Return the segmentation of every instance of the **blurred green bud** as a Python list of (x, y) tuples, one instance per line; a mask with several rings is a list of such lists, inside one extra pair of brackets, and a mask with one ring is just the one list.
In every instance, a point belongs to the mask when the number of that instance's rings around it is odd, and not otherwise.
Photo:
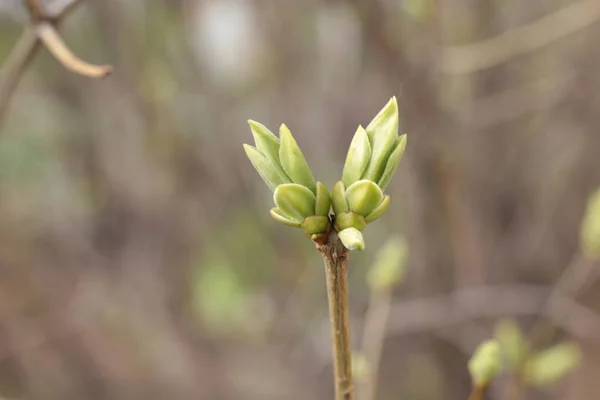
[(486, 386), (502, 372), (502, 359), (501, 346), (497, 341), (492, 339), (484, 342), (476, 349), (468, 364), (468, 368), (472, 378), (473, 383), (477, 386)]
[(347, 249), (352, 251), (355, 250), (364, 250), (365, 246), (364, 240), (361, 232), (355, 228), (351, 227), (340, 231), (338, 233), (339, 238)]
[(272, 164), (272, 168), (275, 169), (282, 179), (284, 183), (292, 183), (292, 181), (282, 168), (279, 157), (280, 140), (267, 128), (263, 125), (253, 120), (248, 120), (255, 141), (256, 149), (266, 157)]
[(578, 366), (580, 361), (581, 356), (580, 351), (577, 345), (572, 343), (562, 343), (543, 351), (532, 357), (525, 363), (524, 372), (524, 380), (528, 383), (535, 386), (543, 386), (554, 383), (564, 377)]
[(346, 189), (346, 197), (350, 210), (351, 211), (360, 215), (366, 216), (372, 213), (380, 204), (383, 198), (383, 194), (380, 188), (374, 182), (367, 180), (361, 180), (354, 183)]
[(316, 199), (314, 194), (307, 187), (297, 184), (284, 184), (278, 186), (275, 191), (273, 199), (279, 210), (288, 217), (293, 220), (302, 220), (305, 218), (314, 214)]
[(343, 183), (347, 187), (360, 180), (369, 162), (371, 155), (371, 148), (367, 134), (363, 127), (359, 126), (351, 143), (347, 155), (343, 171), (342, 178)]
[(324, 216), (328, 216), (331, 206), (331, 198), (328, 190), (326, 186), (321, 182), (317, 182), (316, 187), (316, 202), (315, 215)]
[(406, 241), (403, 238), (395, 236), (388, 239), (378, 251), (374, 264), (370, 269), (367, 276), (367, 281), (372, 291), (377, 291), (389, 289), (402, 280), (405, 275), (408, 252)]
[(353, 353), (351, 357), (352, 375), (354, 379), (358, 382), (362, 381), (368, 378), (370, 374), (370, 370), (368, 361), (364, 355), (360, 353)]
[(284, 124), (281, 124), (280, 131), (281, 145), (279, 149), (279, 157), (283, 168), (287, 175), (291, 178), (293, 182), (304, 186), (310, 189), (316, 195), (316, 184), (311, 171), (302, 153), (290, 131)]
[(584, 254), (594, 260), (600, 260), (600, 188), (589, 199), (586, 213), (583, 220), (581, 228), (581, 239), (580, 239), (582, 251)]
[(504, 358), (509, 365), (513, 370), (520, 367), (527, 353), (527, 346), (526, 341), (521, 330), (514, 320), (502, 320), (495, 326), (495, 336), (502, 348)]

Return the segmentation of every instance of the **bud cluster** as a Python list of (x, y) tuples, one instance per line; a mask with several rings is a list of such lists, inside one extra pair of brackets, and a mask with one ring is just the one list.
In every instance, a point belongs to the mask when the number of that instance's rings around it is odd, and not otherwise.
[[(284, 125), (280, 126), (279, 138), (263, 125), (254, 121), (249, 121), (256, 146), (244, 145), (247, 156), (264, 181), (274, 194), (275, 208), (271, 209), (272, 217), (285, 225), (301, 228), (311, 239), (317, 241), (327, 236), (332, 227), (336, 230), (341, 241), (350, 250), (360, 250), (365, 248), (362, 232), (366, 225), (382, 216), (390, 204), (390, 196), (383, 193), (396, 170), (406, 147), (406, 135), (398, 136), (398, 107), (394, 96), (368, 125), (366, 129), (359, 125), (351, 143), (346, 159), (341, 180), (335, 184), (331, 194), (323, 183), (316, 181), (300, 149), (288, 128)], [(334, 214), (330, 219), (329, 212), (332, 205)]]

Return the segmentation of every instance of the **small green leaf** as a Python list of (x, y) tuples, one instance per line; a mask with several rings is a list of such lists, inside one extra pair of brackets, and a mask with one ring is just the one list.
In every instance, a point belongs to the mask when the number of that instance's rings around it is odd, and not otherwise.
[(272, 208), (270, 211), (270, 215), (276, 220), (281, 223), (287, 226), (294, 227), (299, 227), (301, 226), (301, 222), (297, 220), (295, 220), (285, 214), (284, 214), (277, 208)]
[(524, 372), (524, 379), (530, 384), (536, 386), (543, 386), (554, 383), (564, 377), (578, 366), (581, 356), (580, 351), (577, 345), (572, 343), (561, 343), (539, 353), (528, 360), (525, 365)]
[(390, 203), (391, 199), (389, 195), (386, 195), (381, 202), (377, 208), (364, 218), (367, 223), (375, 221), (383, 215), (387, 209)]
[(371, 289), (375, 291), (387, 289), (395, 285), (402, 280), (405, 275), (408, 252), (406, 241), (400, 237), (396, 236), (387, 240), (379, 250), (375, 261), (373, 265), (369, 270), (367, 278), (368, 283)]
[(364, 229), (366, 225), (365, 218), (361, 215), (357, 214), (353, 212), (346, 212), (344, 213), (336, 214), (335, 221), (336, 226), (339, 231), (352, 227), (360, 231)]
[(324, 216), (309, 216), (304, 219), (301, 224), (301, 227), (304, 232), (311, 235), (327, 232), (329, 229), (330, 222), (328, 217)]
[(378, 183), (378, 184), (382, 191), (386, 189), (394, 174), (400, 162), (406, 147), (407, 135), (405, 134), (397, 138), (396, 142), (396, 146), (392, 153), (387, 161), (385, 169)]
[(360, 179), (368, 164), (371, 156), (371, 148), (367, 134), (363, 127), (359, 126), (350, 145), (347, 155), (342, 176), (342, 180), (347, 187)]
[(250, 161), (263, 180), (272, 191), (274, 191), (278, 185), (285, 183), (274, 167), (272, 162), (254, 147), (246, 144), (244, 144), (244, 149)]
[(495, 337), (501, 345), (505, 360), (513, 370), (519, 367), (525, 358), (527, 351), (527, 347), (525, 339), (521, 330), (514, 320), (502, 320), (496, 325), (495, 332)]
[(382, 175), (387, 161), (395, 146), (395, 142), (398, 134), (398, 105), (395, 97), (392, 97), (389, 101), (374, 118), (367, 127), (366, 130), (371, 146), (371, 159), (361, 179), (366, 179), (378, 182)]
[(315, 215), (328, 216), (331, 206), (331, 200), (329, 192), (326, 186), (321, 182), (317, 182), (316, 189), (316, 202)]
[(311, 190), (316, 195), (316, 183), (309, 167), (302, 153), (290, 131), (283, 123), (280, 128), (280, 137), (281, 143), (279, 151), (280, 162), (284, 170), (293, 182), (304, 186)]
[(600, 260), (600, 189), (589, 197), (587, 210), (582, 223), (580, 239), (582, 251), (585, 254), (590, 258), (594, 260)]
[(334, 214), (338, 215), (338, 214), (349, 211), (349, 206), (345, 194), (346, 189), (342, 181), (338, 181), (334, 187), (332, 191), (331, 198)]
[(267, 127), (260, 123), (252, 120), (248, 120), (255, 142), (257, 149), (266, 157), (271, 160), (274, 165), (273, 166), (277, 171), (284, 181), (284, 183), (292, 183), (292, 180), (287, 175), (281, 166), (279, 157), (280, 141)]
[(308, 188), (298, 184), (284, 184), (279, 186), (275, 189), (274, 196), (274, 201), (280, 211), (290, 219), (303, 221), (302, 220), (306, 217), (314, 215), (316, 197)]
[(341, 241), (346, 248), (351, 251), (358, 250), (364, 250), (365, 245), (362, 233), (355, 228), (348, 228), (338, 232), (338, 236)]
[(495, 340), (487, 340), (478, 346), (468, 364), (468, 368), (472, 378), (473, 383), (478, 386), (483, 386), (487, 385), (501, 373), (502, 367), (502, 356), (500, 344)]
[(346, 198), (348, 202), (350, 210), (361, 215), (366, 216), (372, 213), (380, 204), (382, 202), (383, 196), (381, 189), (373, 182), (369, 180), (361, 180), (356, 182), (346, 189)]

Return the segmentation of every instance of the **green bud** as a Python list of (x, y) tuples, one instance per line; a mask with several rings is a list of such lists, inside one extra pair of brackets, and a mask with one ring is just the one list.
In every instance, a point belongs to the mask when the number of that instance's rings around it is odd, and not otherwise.
[(364, 250), (365, 246), (364, 240), (361, 232), (355, 228), (348, 228), (338, 232), (338, 236), (341, 241), (346, 248), (351, 251), (358, 250)]
[(582, 251), (585, 254), (590, 258), (594, 260), (600, 260), (600, 188), (589, 199), (586, 213), (582, 223), (580, 239)]
[(390, 203), (391, 199), (389, 195), (386, 195), (381, 202), (373, 212), (364, 218), (367, 223), (374, 221), (383, 215), (387, 209)]
[(351, 212), (346, 212), (344, 213), (336, 214), (335, 223), (338, 230), (339, 231), (352, 227), (360, 231), (364, 229), (366, 225), (365, 218), (361, 215)]
[(346, 198), (345, 191), (346, 191), (344, 183), (342, 181), (338, 181), (335, 185), (332, 191), (331, 198), (333, 210), (336, 215), (349, 211), (349, 207), (348, 202)]
[(408, 252), (406, 241), (399, 237), (392, 237), (385, 242), (383, 246), (379, 249), (375, 262), (368, 272), (367, 280), (371, 290), (376, 291), (388, 289), (402, 280), (405, 275)]
[(287, 226), (294, 227), (299, 227), (301, 226), (301, 222), (297, 220), (295, 220), (284, 214), (277, 208), (272, 208), (270, 211), (270, 215), (276, 220), (281, 223)]
[(361, 180), (356, 182), (346, 189), (345, 195), (349, 205), (350, 210), (361, 215), (366, 216), (372, 213), (380, 204), (383, 198), (383, 194), (380, 188), (373, 182), (369, 180)]
[(302, 153), (290, 131), (283, 123), (280, 128), (280, 137), (281, 143), (279, 153), (281, 164), (284, 170), (294, 183), (302, 185), (306, 187), (316, 194), (316, 183), (309, 167)]
[(254, 147), (246, 144), (244, 144), (244, 149), (250, 161), (263, 180), (272, 191), (274, 191), (278, 185), (287, 183), (279, 174), (274, 166), (275, 164)]
[(328, 216), (310, 216), (305, 218), (302, 222), (300, 226), (304, 232), (311, 235), (316, 234), (327, 232), (329, 229), (329, 224), (330, 222)]
[(331, 200), (329, 192), (326, 186), (321, 182), (317, 182), (316, 189), (316, 202), (315, 215), (328, 216), (331, 206)]
[(518, 325), (512, 320), (502, 320), (496, 325), (495, 332), (495, 336), (502, 348), (505, 360), (513, 369), (513, 370), (519, 367), (525, 358), (527, 351), (527, 345), (522, 332)]
[(386, 105), (380, 111), (370, 123), (367, 127), (366, 130), (371, 146), (371, 159), (361, 179), (366, 179), (378, 182), (382, 175), (387, 161), (395, 146), (395, 142), (398, 134), (398, 105), (395, 97), (392, 97)]
[(468, 367), (473, 383), (478, 386), (483, 386), (487, 385), (501, 373), (502, 367), (502, 356), (500, 344), (495, 340), (487, 340), (478, 346), (468, 364)]
[(316, 197), (308, 188), (298, 184), (284, 184), (277, 187), (274, 192), (274, 201), (280, 211), (290, 219), (303, 221), (305, 217), (314, 215)]
[(407, 135), (405, 134), (397, 138), (395, 147), (387, 162), (385, 169), (381, 177), (378, 182), (378, 184), (382, 191), (386, 189), (394, 174), (400, 162), (406, 147)]
[(544, 386), (555, 382), (562, 378), (577, 367), (580, 361), (581, 356), (580, 351), (577, 345), (572, 343), (561, 343), (537, 354), (528, 360), (525, 365), (524, 372), (524, 378), (527, 383), (536, 386)]
[(279, 157), (280, 141), (268, 128), (258, 122), (252, 120), (248, 120), (255, 142), (256, 148), (267, 158), (273, 163), (273, 168), (275, 168), (285, 183), (292, 183), (292, 180), (287, 175), (281, 166)]
[(359, 126), (350, 145), (347, 155), (343, 171), (342, 178), (343, 183), (347, 187), (360, 179), (368, 164), (371, 156), (371, 149), (368, 136), (366, 132), (362, 126)]

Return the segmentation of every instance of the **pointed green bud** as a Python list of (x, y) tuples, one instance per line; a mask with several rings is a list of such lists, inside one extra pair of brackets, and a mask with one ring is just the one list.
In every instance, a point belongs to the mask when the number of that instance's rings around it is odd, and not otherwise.
[(351, 251), (358, 250), (364, 250), (365, 245), (362, 233), (355, 228), (348, 228), (338, 232), (338, 236), (341, 241), (346, 248)]
[(407, 135), (405, 134), (397, 138), (396, 142), (396, 146), (389, 158), (382, 176), (378, 182), (378, 184), (382, 191), (386, 189), (394, 174), (400, 162), (406, 147)]
[(311, 235), (316, 234), (323, 233), (329, 231), (330, 223), (328, 216), (309, 216), (304, 219), (301, 224), (301, 227), (304, 232)]
[(281, 166), (279, 157), (280, 141), (267, 127), (253, 120), (248, 120), (248, 123), (251, 129), (257, 149), (274, 164), (273, 166), (281, 177), (284, 183), (292, 183), (292, 180), (287, 175)]
[(342, 176), (342, 180), (347, 187), (360, 179), (368, 164), (371, 156), (371, 148), (367, 134), (363, 127), (359, 126), (350, 145), (347, 155)]
[(345, 195), (345, 190), (346, 192), (345, 186), (342, 181), (338, 181), (334, 187), (331, 194), (331, 199), (333, 210), (336, 215), (345, 212), (349, 211), (349, 207), (348, 202)]
[(389, 195), (386, 195), (381, 202), (373, 212), (365, 217), (365, 220), (367, 223), (372, 222), (379, 218), (384, 214), (388, 207), (390, 203), (391, 199)]
[(561, 343), (539, 353), (528, 360), (524, 369), (524, 377), (526, 382), (535, 386), (543, 386), (554, 383), (565, 376), (577, 367), (580, 361), (581, 355), (580, 351), (577, 345), (572, 343)]
[(527, 346), (526, 341), (521, 330), (514, 320), (502, 320), (495, 326), (495, 336), (501, 346), (504, 357), (509, 366), (514, 370), (520, 367), (527, 353)]
[(350, 210), (361, 215), (366, 216), (372, 213), (380, 204), (383, 198), (382, 190), (373, 182), (369, 180), (361, 180), (356, 182), (346, 189), (346, 198), (348, 202)]
[(326, 186), (321, 182), (317, 182), (316, 189), (316, 202), (315, 215), (328, 216), (331, 206), (331, 200), (329, 192)]
[(281, 143), (279, 151), (280, 162), (287, 175), (291, 178), (293, 182), (304, 186), (311, 190), (315, 195), (316, 191), (316, 184), (311, 171), (302, 153), (290, 131), (283, 123), (280, 128), (280, 137)]
[(352, 227), (360, 231), (364, 229), (366, 225), (365, 218), (361, 215), (351, 212), (346, 212), (344, 213), (336, 214), (335, 220), (335, 224), (339, 231)]
[(284, 184), (279, 186), (275, 189), (274, 196), (274, 201), (280, 211), (290, 219), (303, 221), (305, 217), (314, 215), (315, 205), (315, 195), (307, 188), (298, 184)]
[(371, 146), (371, 159), (361, 179), (366, 179), (378, 182), (382, 175), (387, 161), (395, 146), (395, 142), (398, 135), (398, 105), (395, 97), (392, 98), (367, 126), (366, 130)]
[(584, 254), (593, 260), (600, 260), (600, 190), (597, 190), (589, 199), (586, 213), (583, 220), (581, 227), (580, 239), (582, 251)]
[(472, 357), (468, 363), (468, 368), (472, 378), (473, 383), (478, 386), (486, 386), (501, 373), (502, 367), (502, 356), (500, 344), (495, 340), (489, 340), (482, 343), (475, 351)]
[(301, 222), (297, 220), (295, 220), (288, 216), (284, 214), (277, 208), (272, 208), (270, 211), (270, 215), (277, 221), (287, 226), (294, 227), (299, 227), (301, 226)]
[(244, 149), (250, 161), (263, 180), (272, 191), (274, 191), (278, 185), (286, 183), (278, 173), (274, 165), (270, 160), (254, 147), (246, 144), (244, 144)]
[(376, 291), (385, 290), (392, 287), (402, 280), (405, 275), (408, 252), (406, 241), (403, 238), (395, 236), (387, 240), (379, 250), (377, 254), (376, 259), (373, 265), (369, 270), (367, 280), (371, 290)]

